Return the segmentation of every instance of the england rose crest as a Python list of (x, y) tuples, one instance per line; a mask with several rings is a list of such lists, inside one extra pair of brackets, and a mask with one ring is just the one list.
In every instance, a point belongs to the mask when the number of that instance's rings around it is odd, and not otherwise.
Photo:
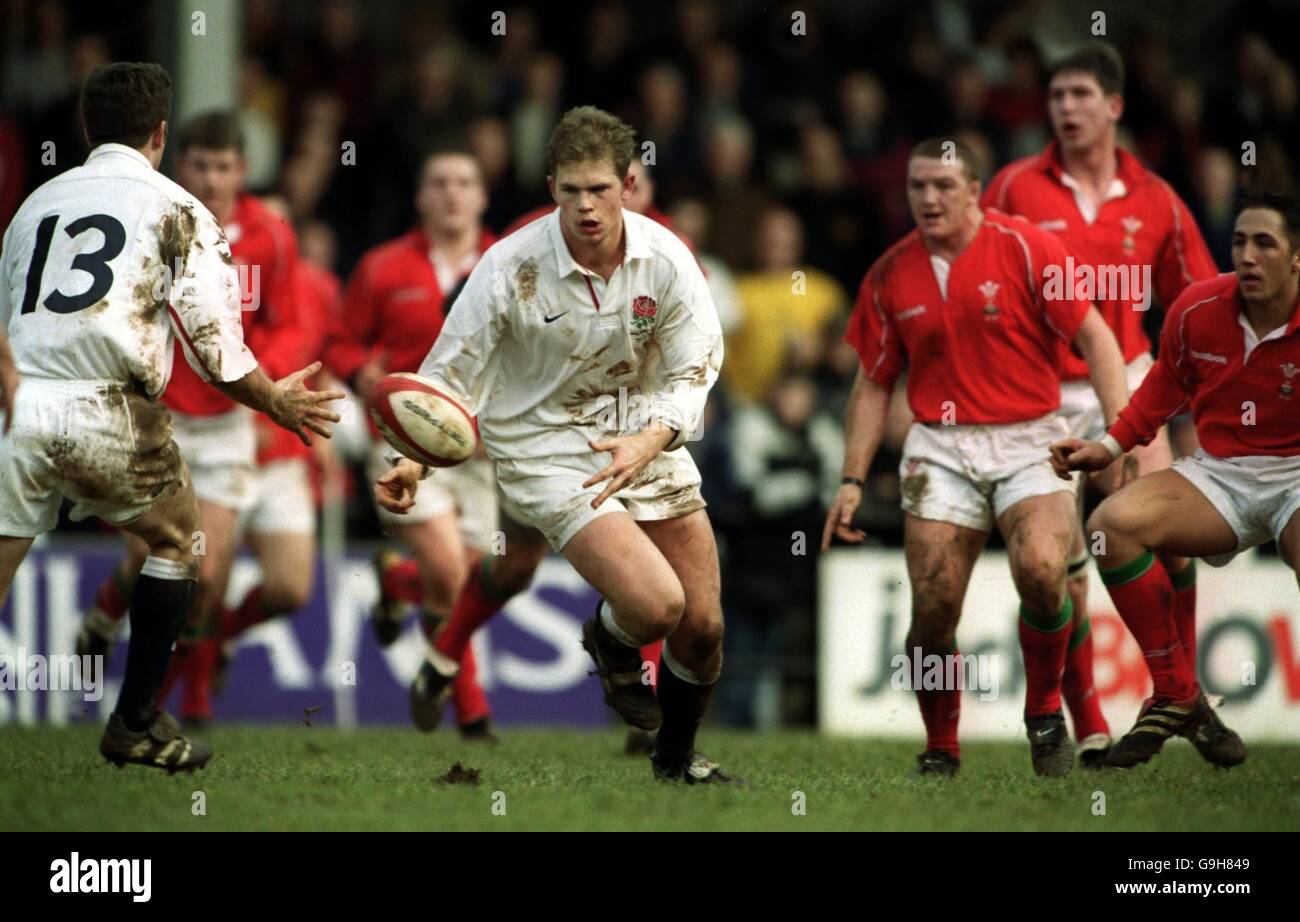
[(632, 304), (633, 314), (633, 325), (639, 329), (647, 329), (654, 324), (657, 310), (656, 302), (650, 296), (639, 296), (634, 299)]

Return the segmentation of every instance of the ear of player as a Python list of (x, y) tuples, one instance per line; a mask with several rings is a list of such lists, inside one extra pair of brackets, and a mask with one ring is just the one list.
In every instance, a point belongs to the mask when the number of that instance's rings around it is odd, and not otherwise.
[(477, 423), (456, 400), (436, 388), (431, 381), (411, 373), (395, 373), (384, 376), (372, 390), (368, 404), (370, 416), (388, 443), (402, 455), (423, 465), (442, 468), (455, 466), (470, 458), (478, 444)]

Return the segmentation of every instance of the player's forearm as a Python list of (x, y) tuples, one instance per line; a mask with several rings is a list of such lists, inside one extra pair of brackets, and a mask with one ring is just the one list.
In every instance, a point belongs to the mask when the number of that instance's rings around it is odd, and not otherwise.
[(253, 371), (241, 378), (230, 382), (211, 382), (215, 388), (229, 398), (254, 410), (271, 414), (274, 407), (276, 394), (273, 382), (259, 365)]
[(864, 479), (883, 438), (890, 396), (890, 392), (875, 382), (865, 377), (860, 368), (849, 399), (846, 415), (845, 453), (842, 476)]
[(1128, 401), (1126, 370), (1123, 354), (1113, 333), (1094, 308), (1079, 331), (1075, 343), (1088, 366), (1090, 382), (1099, 400), (1107, 426), (1112, 424)]

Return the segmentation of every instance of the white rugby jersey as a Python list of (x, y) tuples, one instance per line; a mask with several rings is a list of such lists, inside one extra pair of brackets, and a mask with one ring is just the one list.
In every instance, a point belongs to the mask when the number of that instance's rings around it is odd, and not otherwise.
[(225, 236), (211, 213), (191, 194), (153, 169), (141, 153), (118, 143), (94, 147), (85, 163), (44, 183), (26, 199), (6, 231), (0, 261), (0, 323), (7, 330), (19, 371), (26, 377), (139, 383), (150, 397), (162, 393), (171, 374), (174, 334), (181, 337), (189, 363), (207, 380), (234, 381), (253, 371), (258, 363), (243, 341), (237, 272)]
[(667, 452), (681, 447), (699, 424), (709, 389), (717, 378), (723, 355), (722, 334), (708, 285), (693, 255), (673, 232), (640, 215), (624, 210), (625, 257), (608, 282), (576, 264), (563, 238), (557, 209), (491, 246), (469, 276), (419, 373), (460, 401), (477, 420), (489, 457), (517, 460), (592, 453), (587, 441), (627, 434), (656, 418), (678, 432)]

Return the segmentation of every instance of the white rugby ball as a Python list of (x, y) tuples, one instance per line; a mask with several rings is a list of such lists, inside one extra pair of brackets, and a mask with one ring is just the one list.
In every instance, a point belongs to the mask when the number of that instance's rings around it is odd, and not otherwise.
[(370, 416), (389, 444), (402, 455), (427, 466), (448, 467), (458, 465), (472, 456), (478, 441), (477, 424), (456, 400), (435, 388), (429, 380), (411, 373), (394, 373), (382, 377), (372, 390), (368, 404)]

